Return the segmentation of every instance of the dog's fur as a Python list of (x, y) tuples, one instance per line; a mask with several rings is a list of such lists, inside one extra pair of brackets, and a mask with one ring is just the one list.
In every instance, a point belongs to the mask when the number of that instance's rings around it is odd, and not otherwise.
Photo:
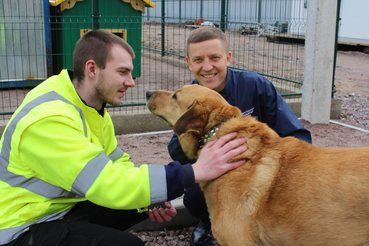
[(152, 113), (165, 119), (170, 126), (174, 126), (174, 130), (186, 155), (192, 159), (198, 156), (198, 139), (211, 128), (222, 123), (216, 134), (217, 138), (231, 132), (238, 132), (238, 137), (246, 138), (248, 150), (232, 160), (247, 159), (247, 163), (213, 181), (201, 183), (211, 217), (213, 234), (222, 246), (258, 245), (313, 245), (368, 245), (369, 233), (369, 148), (336, 149), (330, 148), (319, 148), (293, 137), (280, 138), (270, 127), (249, 116), (241, 117), (241, 112), (238, 108), (231, 106), (216, 92), (198, 85), (189, 85), (173, 92), (163, 91), (152, 91), (147, 93), (147, 105)]

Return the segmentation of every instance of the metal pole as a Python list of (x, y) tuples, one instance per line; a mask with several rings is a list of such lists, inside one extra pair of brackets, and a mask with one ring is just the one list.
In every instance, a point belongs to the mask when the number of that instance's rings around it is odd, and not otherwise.
[(165, 0), (162, 0), (161, 3), (161, 34), (161, 55), (164, 56), (165, 56)]
[(203, 0), (201, 0), (200, 3), (200, 19), (203, 19)]
[(333, 67), (333, 71), (332, 88), (332, 98), (334, 98), (334, 93), (336, 92), (335, 87), (335, 74), (336, 70), (337, 56), (338, 44), (339, 28), (339, 24), (341, 20), (340, 16), (341, 0), (338, 0), (337, 7), (337, 14), (336, 29), (335, 46), (335, 50)]
[(45, 36), (46, 52), (47, 72), (47, 77), (49, 77), (53, 75), (53, 67), (52, 48), (51, 28), (50, 4), (48, 0), (44, 0), (44, 14)]
[(262, 0), (259, 0), (258, 3), (258, 23), (261, 23), (261, 14), (262, 2), (261, 4)]
[(182, 5), (182, 0), (179, 0), (179, 23), (181, 24), (182, 23), (181, 19)]
[(221, 14), (220, 27), (223, 32), (225, 32), (226, 26), (225, 20), (226, 16), (226, 0), (221, 0)]
[(99, 17), (100, 19), (99, 10), (99, 5), (98, 0), (92, 0), (92, 5), (91, 3), (92, 11), (92, 29), (99, 29)]
[(228, 22), (229, 8), (229, 2), (230, 1), (226, 0), (226, 10), (225, 25), (226, 29), (228, 29)]

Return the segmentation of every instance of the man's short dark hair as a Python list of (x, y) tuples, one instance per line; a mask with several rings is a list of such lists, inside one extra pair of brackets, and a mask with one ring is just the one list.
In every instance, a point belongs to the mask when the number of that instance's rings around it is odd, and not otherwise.
[(203, 26), (193, 31), (190, 35), (187, 40), (187, 55), (188, 57), (189, 45), (189, 44), (193, 43), (197, 43), (209, 40), (216, 39), (220, 39), (224, 45), (227, 53), (229, 52), (229, 50), (227, 38), (224, 32), (220, 29), (216, 27), (208, 26)]
[(73, 57), (73, 67), (74, 77), (78, 79), (79, 82), (84, 79), (84, 66), (88, 60), (94, 60), (98, 67), (105, 70), (106, 62), (111, 58), (110, 51), (113, 45), (119, 45), (125, 50), (134, 58), (135, 56), (134, 52), (132, 48), (125, 40), (110, 32), (103, 30), (92, 30), (92, 31), (85, 33), (78, 41), (74, 50)]

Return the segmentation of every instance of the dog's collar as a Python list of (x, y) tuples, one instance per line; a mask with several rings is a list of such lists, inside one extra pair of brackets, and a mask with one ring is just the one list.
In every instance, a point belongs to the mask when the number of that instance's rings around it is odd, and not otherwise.
[(200, 150), (208, 141), (208, 139), (215, 135), (217, 131), (218, 131), (221, 124), (219, 125), (218, 125), (214, 127), (207, 132), (199, 138), (198, 143), (198, 149)]
[(224, 121), (218, 125), (214, 127), (208, 131), (203, 135), (199, 138), (198, 143), (198, 149), (200, 150), (208, 141), (212, 136), (215, 136), (217, 131), (218, 131), (222, 124), (223, 124), (228, 120), (235, 117), (236, 116), (232, 116)]

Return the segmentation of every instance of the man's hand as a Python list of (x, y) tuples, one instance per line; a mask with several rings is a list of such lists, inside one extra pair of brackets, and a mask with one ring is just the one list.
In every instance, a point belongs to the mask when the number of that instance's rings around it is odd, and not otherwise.
[(165, 221), (171, 221), (173, 217), (177, 216), (177, 212), (173, 205), (172, 206), (171, 202), (166, 202), (164, 203), (166, 207), (167, 208), (154, 208), (151, 210), (150, 210), (147, 212), (149, 217), (152, 222), (157, 222), (162, 223)]
[(194, 171), (195, 179), (196, 183), (200, 182), (209, 181), (214, 179), (231, 170), (236, 168), (240, 166), (246, 162), (246, 160), (242, 160), (232, 163), (228, 163), (229, 160), (247, 150), (247, 146), (243, 145), (246, 141), (246, 139), (242, 138), (231, 140), (237, 136), (237, 133), (230, 133), (206, 144), (201, 152), (197, 162), (192, 165)]

